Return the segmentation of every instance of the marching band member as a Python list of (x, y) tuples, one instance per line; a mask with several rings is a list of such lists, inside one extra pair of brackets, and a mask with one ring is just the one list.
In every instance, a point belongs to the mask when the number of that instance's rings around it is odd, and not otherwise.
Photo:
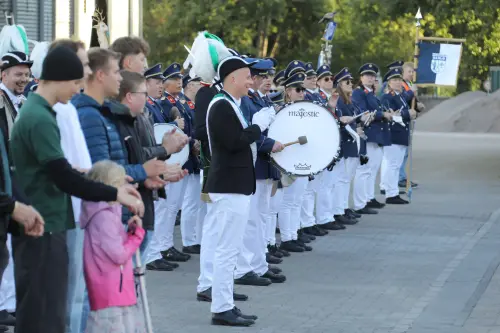
[[(283, 195), (282, 200), (278, 214), (278, 223), (280, 228), (281, 238), (281, 243), (280, 247), (286, 251), (291, 252), (297, 252), (312, 251), (311, 247), (307, 245), (302, 241), (298, 239), (298, 231), (300, 228), (300, 215), (303, 196), (307, 186), (308, 180), (306, 177), (298, 177), (292, 184), (283, 188)], [(305, 90), (303, 83), (305, 76), (305, 70), (300, 70), (301, 64), (297, 61), (293, 61), (287, 68), (286, 72), (296, 73), (286, 78), (284, 83), (285, 89), (284, 93), (285, 97), (285, 103), (304, 100)]]
[[(317, 190), (316, 203), (316, 226), (328, 234), (328, 230), (342, 230), (346, 229), (345, 225), (340, 223), (339, 221), (344, 219), (343, 215), (344, 211), (340, 204), (340, 196), (335, 194), (339, 191), (336, 188), (336, 183), (344, 165), (341, 161), (343, 159), (340, 154), (335, 164), (329, 167), (318, 175), (319, 181), (319, 185)], [(335, 89), (328, 100), (326, 107), (333, 115), (337, 120), (338, 118), (335, 112), (339, 96), (338, 92)], [(311, 234), (316, 235), (317, 231), (306, 229), (305, 232)], [(337, 216), (338, 220), (334, 217)]]
[(339, 163), (345, 165), (341, 169), (337, 182), (335, 186), (337, 193), (339, 199), (337, 203), (344, 213), (343, 216), (335, 216), (336, 220), (343, 224), (355, 224), (358, 222), (356, 218), (360, 217), (348, 208), (349, 200), (350, 186), (355, 173), (356, 169), (360, 162), (358, 149), (355, 136), (356, 124), (352, 118), (357, 115), (356, 107), (353, 105), (351, 97), (353, 89), (353, 78), (347, 67), (343, 69), (335, 75), (334, 80), (339, 96), (337, 103), (336, 112), (340, 122), (344, 125), (341, 131), (341, 141), (342, 159)]
[(283, 86), (282, 86), (284, 79), (285, 70), (280, 70), (282, 71), (277, 72), (273, 79), (273, 83), (274, 87), (270, 90), (274, 93), (283, 91)]
[(383, 80), (387, 82), (386, 90), (381, 100), (382, 104), (396, 112), (393, 116), (393, 121), (391, 127), (391, 145), (384, 147), (384, 156), (386, 160), (386, 169), (383, 178), (386, 200), (386, 204), (407, 204), (409, 201), (402, 199), (399, 195), (398, 182), (399, 176), (399, 172), (409, 141), (409, 122), (416, 117), (416, 111), (410, 108), (402, 92), (402, 68), (394, 68), (387, 72)]
[(146, 106), (152, 116), (155, 123), (164, 122), (168, 118), (161, 107), (158, 101), (163, 95), (163, 87), (162, 83), (164, 78), (162, 72), (161, 68), (161, 64), (156, 64), (156, 65), (146, 70), (144, 73), (146, 80), (148, 95)]
[(306, 88), (305, 95), (305, 100), (309, 100), (314, 101), (321, 103), (323, 103), (323, 99), (318, 95), (317, 78), (317, 74), (313, 67), (312, 63), (309, 62), (305, 64), (306, 76), (305, 80), (304, 81), (304, 87)]
[(233, 276), (249, 215), (251, 194), (255, 193), (256, 185), (254, 162), (257, 157), (257, 148), (255, 142), (261, 137), (261, 133), (266, 130), (272, 119), (274, 110), (261, 111), (254, 114), (252, 120), (253, 125), (248, 124), (240, 109), (242, 97), (248, 95), (248, 88), (253, 84), (249, 68), (252, 64), (236, 56), (230, 56), (223, 59), (218, 66), (218, 76), (223, 83), (224, 90), (211, 101), (207, 114), (207, 128), (212, 159), (206, 186), (215, 211), (218, 217), (217, 226), (218, 232), (215, 249), (211, 312), (212, 312), (212, 323), (216, 325), (249, 326), (255, 323), (256, 316), (243, 315), (239, 309), (234, 306), (233, 291)]
[[(189, 158), (193, 166), (193, 172), (187, 176), (185, 193), (182, 201), (181, 228), (183, 247), (183, 253), (200, 254), (202, 231), (202, 224), (206, 211), (206, 207), (201, 200), (200, 195), (201, 191), (200, 170), (199, 160), (200, 142), (196, 139), (190, 151)], [(201, 79), (198, 77), (191, 78), (188, 74), (183, 79), (183, 93), (180, 101), (186, 114), (189, 115), (189, 127), (192, 131), (187, 135), (194, 138), (194, 128), (195, 106), (193, 102), (201, 86)]]
[(329, 66), (327, 65), (321, 65), (317, 70), (317, 79), (318, 93), (322, 104), (327, 104), (329, 98), (333, 90), (333, 75)]
[[(268, 263), (279, 264), (282, 260), (276, 257), (266, 254), (266, 245), (265, 233), (268, 217), (272, 186), (272, 170), (269, 161), (269, 152), (279, 152), (285, 147), (279, 142), (267, 137), (267, 129), (256, 142), (258, 155), (255, 164), (256, 189), (250, 200), (250, 213), (235, 274), (235, 284), (262, 286), (266, 286), (272, 283), (283, 283), (287, 277), (275, 273), (269, 268)], [(253, 84), (247, 96), (242, 97), (241, 109), (248, 123), (250, 123), (253, 115), (262, 109), (270, 106), (263, 93), (257, 90), (264, 82), (269, 81), (268, 71), (272, 69), (273, 63), (269, 60), (261, 60), (249, 58), (244, 59), (248, 62), (257, 62), (250, 67)]]
[(390, 139), (390, 132), (388, 123), (391, 119), (391, 114), (383, 111), (380, 102), (375, 94), (375, 80), (379, 70), (375, 64), (367, 63), (360, 67), (359, 71), (360, 77), (360, 85), (353, 91), (352, 100), (362, 112), (368, 111), (374, 113), (373, 119), (370, 123), (364, 130), (367, 137), (367, 141), (366, 146), (369, 159), (367, 164), (358, 166), (355, 177), (354, 186), (354, 208), (358, 214), (375, 214), (378, 212), (372, 208), (381, 208), (385, 205), (375, 200), (375, 184), (377, 175), (382, 161), (383, 153), (383, 147), (391, 144)]
[[(402, 65), (403, 73), (403, 78), (402, 83), (404, 91), (408, 105), (412, 106), (412, 99), (415, 98), (416, 100), (415, 111), (420, 112), (425, 109), (425, 105), (416, 99), (415, 91), (416, 93), (417, 87), (412, 84), (414, 73), (414, 66), (412, 62), (407, 62)], [(408, 156), (408, 148), (407, 150), (404, 159), (400, 169), (399, 182), (399, 187), (405, 188), (407, 182), (406, 167)], [(411, 181), (411, 185), (413, 188), (418, 187), (418, 184)]]
[[(174, 246), (173, 233), (177, 214), (181, 207), (187, 183), (186, 177), (178, 182), (166, 184), (167, 198), (159, 200), (155, 202), (155, 218), (159, 221), (157, 229), (155, 226), (155, 237), (158, 237), (161, 246), (153, 251), (156, 251), (161, 248), (160, 252), (163, 258), (169, 261), (178, 262), (184, 262), (190, 259), (191, 255), (178, 251)], [(191, 131), (192, 125), (191, 116), (186, 113), (179, 99), (179, 95), (182, 89), (182, 76), (180, 72), (180, 65), (177, 63), (173, 63), (164, 71), (163, 75), (165, 79), (163, 83), (164, 89), (164, 95), (161, 99), (160, 106), (164, 112), (170, 119), (174, 118), (171, 114), (174, 106), (180, 114), (176, 117), (176, 121), (184, 120), (184, 128), (180, 128), (188, 135), (191, 135)], [(183, 169), (187, 169), (190, 173), (194, 173), (193, 161), (189, 160), (184, 164)], [(194, 143), (190, 141), (190, 149)], [(168, 118), (162, 122), (168, 122)], [(152, 245), (148, 249), (153, 250)]]

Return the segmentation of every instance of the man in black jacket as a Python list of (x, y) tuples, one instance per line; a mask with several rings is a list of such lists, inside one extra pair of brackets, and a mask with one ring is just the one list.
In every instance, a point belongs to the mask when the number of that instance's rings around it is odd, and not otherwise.
[(240, 110), (241, 97), (247, 95), (248, 89), (252, 83), (249, 67), (252, 63), (248, 63), (238, 56), (231, 56), (222, 60), (218, 67), (218, 75), (225, 89), (211, 101), (207, 113), (207, 127), (209, 143), (211, 154), (211, 164), (206, 185), (206, 189), (209, 194), (212, 206), (209, 210), (209, 214), (214, 214), (218, 217), (216, 226), (218, 233), (215, 238), (214, 274), (212, 288), (212, 323), (218, 325), (247, 326), (252, 325), (258, 317), (243, 315), (239, 309), (234, 306), (233, 291), (233, 277), (238, 256), (249, 214), (250, 196), (255, 192), (256, 182), (254, 166), (257, 150), (255, 142), (269, 125), (275, 114), (269, 110), (256, 113), (253, 117), (252, 124), (247, 123)]
[[(117, 100), (112, 102), (111, 113), (107, 115), (115, 124), (128, 152), (128, 162), (132, 164), (143, 164), (147, 159), (147, 152), (143, 149), (140, 134), (137, 128), (137, 124), (138, 118), (142, 113), (147, 97), (147, 93), (145, 79), (143, 75), (135, 72), (121, 71), (122, 80)], [(149, 177), (145, 182), (140, 184), (139, 191), (145, 206), (145, 213), (143, 219), (143, 226), (151, 231), (154, 225), (154, 204), (153, 191), (164, 187), (168, 183), (159, 177)], [(172, 270), (163, 266), (168, 266), (168, 263), (164, 263), (162, 259), (158, 259), (156, 265), (162, 270)], [(181, 179), (188, 172), (186, 171), (180, 175)]]

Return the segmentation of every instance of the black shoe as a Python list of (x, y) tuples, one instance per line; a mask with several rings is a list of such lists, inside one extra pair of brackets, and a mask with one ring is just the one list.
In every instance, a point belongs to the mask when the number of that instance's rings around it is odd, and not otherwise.
[(280, 247), (278, 247), (278, 252), (280, 252), (283, 256), (284, 257), (290, 257), (290, 253), (284, 249)]
[(263, 286), (267, 286), (273, 283), (270, 279), (260, 277), (255, 273), (252, 271), (253, 272), (249, 272), (240, 278), (239, 279), (235, 279), (234, 282), (236, 284), (242, 285)]
[(267, 253), (266, 254), (266, 259), (267, 263), (272, 264), (278, 264), (282, 263), (283, 260), (272, 255), (273, 254)]
[(303, 234), (299, 234), (298, 237), (298, 239), (302, 241), (305, 245), (305, 243), (310, 243), (312, 240), (310, 238)]
[(154, 261), (147, 264), (146, 267), (147, 270), (162, 271), (173, 271), (174, 267), (170, 265), (168, 265), (164, 259), (158, 259)]
[(357, 223), (358, 223), (358, 221), (354, 219), (351, 219), (347, 217), (344, 215), (335, 215), (334, 217), (336, 222), (337, 222), (344, 225), (353, 225)]
[(4, 325), (7, 326), (15, 326), (16, 322), (16, 318), (12, 315), (6, 310), (2, 310), (1, 312), (0, 310), (0, 327)]
[(303, 231), (305, 234), (315, 236), (323, 236), (329, 233), (327, 231), (320, 228), (316, 225), (313, 226), (304, 228)]
[(237, 315), (233, 310), (229, 310), (221, 313), (213, 313), (211, 323), (212, 321), (212, 325), (233, 326), (249, 326), (254, 324), (255, 322), (254, 320), (246, 319)]
[(316, 240), (316, 236), (308, 234), (302, 231), (304, 230), (302, 228), (301, 235), (302, 235), (312, 241), (312, 240)]
[(278, 274), (282, 273), (282, 271), (279, 267), (270, 265), (268, 265), (268, 269), (272, 272), (276, 274)]
[(268, 250), (268, 253), (275, 257), (280, 259), (283, 258), (283, 254), (279, 251), (277, 246), (275, 245), (269, 245), (267, 246)]
[(345, 212), (345, 214), (348, 218), (355, 219), (361, 218), (362, 215), (358, 213), (357, 214), (354, 210), (350, 209), (346, 209)]
[(284, 275), (275, 273), (270, 270), (268, 270), (264, 275), (263, 273), (262, 277), (270, 279), (272, 282), (273, 283), (282, 283), (286, 281), (286, 277)]
[(312, 251), (312, 247), (305, 244), (305, 243), (298, 239), (299, 240), (295, 240), (292, 242), (294, 242), (303, 248), (306, 252), (311, 251)]
[(319, 225), (320, 228), (324, 228), (326, 230), (342, 230), (347, 228), (345, 226), (341, 224), (336, 222), (337, 221), (334, 221)]
[(402, 199), (398, 194), (397, 196), (388, 198), (386, 200), (386, 204), (409, 204), (409, 201)]
[(278, 228), (276, 228), (275, 231), (276, 234), (280, 234), (280, 229)]
[(381, 209), (381, 208), (385, 207), (385, 204), (379, 202), (374, 198), (367, 203), (366, 207), (371, 208), (377, 209)]
[(190, 255), (179, 252), (175, 247), (171, 247), (170, 249), (161, 252), (162, 255), (165, 260), (168, 260), (176, 262), (184, 262), (188, 261), (191, 257)]
[(258, 318), (257, 316), (253, 315), (247, 315), (243, 314), (239, 308), (235, 307), (234, 306), (233, 311), (237, 316), (238, 316), (245, 319), (252, 320), (257, 320)]
[(286, 242), (281, 242), (280, 247), (280, 249), (282, 249), (288, 252), (304, 252), (305, 250), (304, 248), (297, 244), (293, 241), (284, 241)]
[[(208, 289), (202, 292), (197, 293), (197, 300), (200, 301), (208, 302), (212, 302), (212, 288), (208, 288)], [(233, 292), (233, 297), (234, 301), (246, 301), (248, 300), (248, 296), (243, 294), (238, 294)]]
[(378, 211), (374, 209), (370, 208), (369, 209), (366, 205), (365, 207), (361, 209), (356, 211), (359, 214), (378, 214)]
[[(402, 188), (406, 188), (407, 184), (407, 180), (405, 179), (403, 180), (402, 180), (398, 182), (398, 186)], [(418, 187), (418, 184), (410, 181), (411, 187), (414, 188)]]
[(200, 254), (201, 246), (199, 245), (193, 245), (191, 246), (183, 246), (183, 250), (182, 251), (183, 253), (192, 254)]

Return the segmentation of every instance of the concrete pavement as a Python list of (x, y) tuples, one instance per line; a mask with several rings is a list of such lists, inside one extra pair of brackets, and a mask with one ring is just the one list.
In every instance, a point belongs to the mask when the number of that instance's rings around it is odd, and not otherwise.
[[(460, 332), (500, 332), (500, 274), (497, 269), (500, 262), (500, 173), (500, 135), (415, 133), (414, 161), (414, 178), (421, 186), (413, 192), (412, 205), (385, 208), (377, 216), (364, 216), (359, 224), (320, 238), (312, 243), (313, 252), (293, 255), (280, 265), (288, 279), (284, 284), (261, 287), (236, 287), (237, 291), (250, 295), (250, 301), (237, 303), (244, 312), (260, 316), (255, 326), (248, 328), (227, 328), (210, 326), (210, 304), (196, 302), (196, 285), (199, 269), (196, 256), (173, 272), (148, 272), (147, 277), (149, 298), (156, 333), (177, 332), (260, 332), (264, 333), (285, 332), (315, 333), (328, 332), (385, 332), (451, 333)], [(180, 249), (179, 229), (176, 228), (177, 242)]]

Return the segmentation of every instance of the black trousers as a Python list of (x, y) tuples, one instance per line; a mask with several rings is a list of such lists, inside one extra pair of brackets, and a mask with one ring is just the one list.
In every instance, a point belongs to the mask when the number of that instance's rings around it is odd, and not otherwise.
[(13, 251), (17, 306), (16, 311), (16, 333), (65, 333), (68, 284), (68, 252), (66, 242), (66, 232), (46, 233), (41, 237), (37, 238), (26, 236), (13, 237)]

